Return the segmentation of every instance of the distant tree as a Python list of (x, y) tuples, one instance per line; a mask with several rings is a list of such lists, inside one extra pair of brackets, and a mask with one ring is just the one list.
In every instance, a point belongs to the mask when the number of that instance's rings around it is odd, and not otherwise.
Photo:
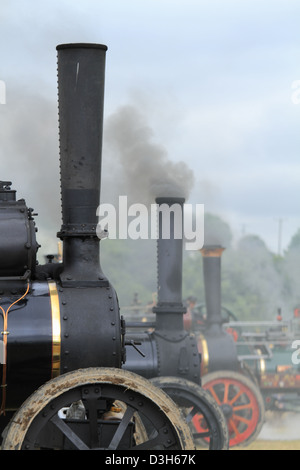
[(292, 238), (289, 244), (287, 249), (284, 254), (283, 267), (282, 277), (286, 290), (286, 297), (289, 304), (290, 311), (292, 311), (296, 305), (300, 303), (300, 228)]
[(275, 318), (277, 309), (285, 307), (285, 301), (283, 292), (281, 275), (276, 268), (272, 253), (268, 250), (264, 241), (255, 235), (248, 235), (241, 239), (235, 249), (224, 253), (223, 258), (223, 301), (236, 315), (240, 320), (269, 320)]
[(298, 229), (298, 231), (292, 237), (287, 249), (287, 252), (291, 250), (298, 249), (300, 250), (300, 229)]

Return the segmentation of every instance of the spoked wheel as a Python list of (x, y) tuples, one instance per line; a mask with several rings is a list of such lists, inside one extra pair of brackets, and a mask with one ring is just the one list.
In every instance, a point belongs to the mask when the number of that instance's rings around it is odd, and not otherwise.
[[(220, 408), (208, 392), (195, 383), (176, 377), (158, 377), (150, 380), (151, 382), (168, 394), (172, 399), (181, 409), (185, 417), (186, 421), (189, 425), (193, 435), (194, 443), (197, 448), (205, 446), (212, 450), (228, 450), (228, 433), (226, 420)], [(193, 424), (196, 415), (197, 417), (197, 423), (202, 422), (202, 428), (197, 430)]]
[[(261, 430), (264, 420), (264, 403), (260, 391), (251, 380), (239, 373), (228, 371), (218, 371), (203, 376), (202, 381), (203, 388), (208, 391), (222, 409), (227, 422), (229, 437), (229, 447), (247, 445), (255, 439)], [(193, 423), (198, 432), (203, 431), (202, 421), (196, 416), (193, 420)]]
[(195, 449), (189, 428), (176, 405), (165, 393), (140, 376), (125, 370), (109, 368), (88, 368), (64, 374), (46, 383), (30, 396), (23, 404), (14, 416), (4, 433), (2, 450), (39, 450), (43, 449), (72, 450), (152, 450)]

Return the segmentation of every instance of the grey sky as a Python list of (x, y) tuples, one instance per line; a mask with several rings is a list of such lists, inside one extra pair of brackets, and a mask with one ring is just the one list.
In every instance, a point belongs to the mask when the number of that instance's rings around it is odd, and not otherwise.
[[(232, 226), (237, 237), (243, 233), (256, 233), (264, 239), (270, 249), (277, 251), (279, 219), (283, 220), (282, 243), (284, 248), (300, 225), (300, 212), (298, 192), (300, 176), (299, 146), (300, 134), (300, 105), (292, 103), (292, 83), (300, 78), (300, 44), (299, 25), (300, 5), (298, 0), (78, 0), (0, 0), (0, 79), (6, 82), (6, 105), (0, 105), (1, 140), (0, 155), (3, 178), (12, 179), (20, 197), (30, 198), (30, 206), (37, 199), (41, 223), (47, 225), (42, 214), (49, 190), (54, 189), (53, 200), (55, 216), (49, 222), (60, 220), (59, 200), (55, 179), (58, 171), (56, 115), (56, 45), (65, 42), (99, 42), (108, 45), (106, 74), (105, 117), (109, 116), (125, 105), (132, 105), (141, 111), (153, 133), (153, 140), (165, 148), (170, 160), (175, 162), (184, 161), (194, 172), (195, 182), (189, 202), (205, 203), (206, 209), (219, 214)], [(46, 174), (44, 183), (35, 189), (34, 183), (42, 172)], [(108, 175), (110, 166), (103, 153), (103, 175)]]

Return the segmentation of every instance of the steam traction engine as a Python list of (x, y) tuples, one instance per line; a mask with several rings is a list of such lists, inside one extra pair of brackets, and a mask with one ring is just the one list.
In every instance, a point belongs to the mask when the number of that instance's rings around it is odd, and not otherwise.
[[(233, 313), (221, 306), (221, 256), (224, 248), (217, 246), (208, 246), (201, 250), (203, 258), (203, 272), (205, 287), (205, 304), (199, 305), (185, 323), (185, 328), (195, 333), (198, 338), (198, 348), (202, 355), (201, 371), (203, 388), (211, 394), (222, 409), (226, 418), (229, 432), (229, 446), (246, 445), (257, 437), (265, 420), (265, 410), (279, 412), (300, 410), (299, 389), (300, 384), (299, 363), (298, 357), (300, 340), (299, 321), (296, 315), (292, 321), (282, 321), (280, 315), (276, 322), (264, 321), (239, 322)], [(193, 421), (195, 428), (201, 431), (202, 425), (196, 416)]]
[[(199, 446), (208, 446), (212, 450), (228, 449), (228, 434), (226, 421), (220, 408), (213, 397), (200, 386), (201, 363), (197, 345), (197, 339), (194, 334), (188, 334), (184, 328), (183, 315), (187, 311), (182, 301), (182, 258), (183, 240), (181, 235), (183, 231), (183, 209), (184, 199), (176, 197), (158, 197), (156, 201), (158, 208), (157, 268), (158, 274), (157, 288), (158, 296), (157, 305), (152, 309), (155, 317), (154, 322), (126, 321), (126, 340), (127, 344), (125, 368), (149, 379), (157, 386), (164, 390), (183, 410), (186, 421), (192, 426), (194, 442)], [(202, 428), (195, 429), (192, 424), (196, 417)], [(165, 232), (165, 226), (169, 224), (169, 234)], [(130, 347), (131, 343), (139, 346), (134, 348)]]
[[(241, 444), (245, 445), (254, 440), (261, 430), (264, 420), (264, 404), (260, 392), (244, 359), (239, 353), (231, 330), (224, 328), (225, 319), (222, 314), (221, 297), (221, 257), (224, 250), (221, 246), (205, 246), (201, 251), (203, 259), (203, 273), (205, 288), (205, 318), (195, 318), (192, 324), (186, 324), (186, 328), (194, 331), (198, 338), (198, 348), (202, 356), (201, 372), (203, 388), (211, 394), (222, 409), (227, 422), (230, 447)], [(196, 429), (201, 432), (203, 425), (196, 415), (193, 422)]]
[[(259, 321), (239, 322), (232, 312), (221, 306), (221, 287), (220, 280), (222, 247), (207, 247), (202, 251), (206, 301), (205, 310), (206, 318), (204, 323), (199, 314), (204, 312), (203, 306), (198, 306), (198, 311), (194, 312), (193, 322), (189, 324), (187, 329), (194, 331), (198, 338), (199, 349), (202, 353), (202, 383), (204, 388), (212, 394), (223, 410), (227, 420), (229, 431), (229, 446), (248, 444), (257, 437), (265, 420), (265, 411), (280, 412), (290, 411), (299, 412), (300, 408), (299, 391), (300, 384), (299, 363), (298, 359), (300, 339), (299, 321), (297, 309), (293, 319), (289, 321), (282, 321), (280, 313), (276, 321)], [(215, 320), (218, 324), (219, 335), (227, 339), (222, 351), (215, 346), (218, 341), (218, 335), (211, 337), (211, 321), (214, 316), (213, 312), (217, 313)], [(229, 358), (229, 351), (233, 351), (233, 358)], [(219, 299), (212, 309), (213, 300)], [(194, 425), (199, 429), (195, 420)], [(209, 271), (214, 274), (210, 276)]]
[(96, 210), (99, 204), (101, 164), (104, 76), (106, 46), (91, 44), (68, 44), (58, 46), (58, 69), (62, 226), (58, 236), (63, 242), (63, 263), (36, 264), (37, 245), (33, 210), (27, 207), (24, 200), (17, 200), (9, 182), (2, 182), (0, 190), (0, 303), (3, 320), (2, 334), (4, 351), (1, 392), (2, 396), (0, 423), (3, 437), (2, 449), (165, 449), (194, 449), (194, 444), (188, 427), (174, 403), (163, 391), (135, 373), (120, 369), (125, 360), (125, 325), (120, 317), (117, 296), (110, 282), (102, 272), (99, 259), (99, 240), (96, 234)]

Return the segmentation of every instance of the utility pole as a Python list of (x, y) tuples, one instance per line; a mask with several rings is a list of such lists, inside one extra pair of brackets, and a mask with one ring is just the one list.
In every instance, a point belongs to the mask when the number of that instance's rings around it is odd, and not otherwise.
[(281, 251), (282, 235), (282, 229), (283, 219), (280, 218), (278, 221), (278, 256), (281, 256)]

